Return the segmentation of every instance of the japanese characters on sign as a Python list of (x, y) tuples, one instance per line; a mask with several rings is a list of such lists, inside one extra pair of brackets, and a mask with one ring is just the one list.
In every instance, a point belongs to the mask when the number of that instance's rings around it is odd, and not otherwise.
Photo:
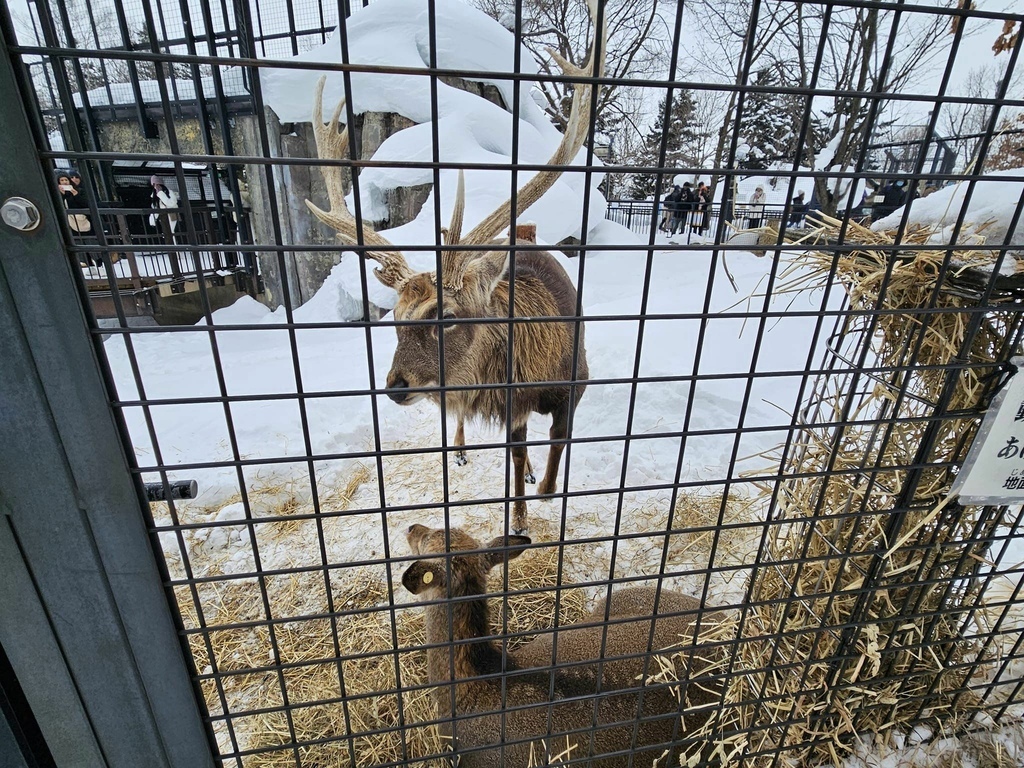
[(1006, 504), (1024, 501), (1024, 375), (1020, 375), (1020, 368), (1024, 363), (1024, 358), (1014, 358), (1011, 362), (1017, 367), (1017, 371), (993, 399), (964, 464), (953, 485), (951, 493), (958, 494), (962, 503), (981, 504)]

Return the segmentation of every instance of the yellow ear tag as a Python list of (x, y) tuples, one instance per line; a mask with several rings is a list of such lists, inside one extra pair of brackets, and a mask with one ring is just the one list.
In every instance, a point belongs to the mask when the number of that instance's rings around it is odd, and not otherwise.
[(422, 580), (424, 584), (429, 584), (433, 581), (434, 577), (433, 573), (427, 570), (423, 575)]

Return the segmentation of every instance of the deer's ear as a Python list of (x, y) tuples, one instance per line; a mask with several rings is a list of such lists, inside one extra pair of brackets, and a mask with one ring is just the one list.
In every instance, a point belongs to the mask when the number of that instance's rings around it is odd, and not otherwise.
[(533, 542), (528, 536), (512, 535), (507, 537), (497, 537), (487, 544), (487, 548), (500, 551), (488, 552), (485, 556), (487, 567), (492, 568), (506, 560), (516, 558), (524, 552), (526, 547)]
[(490, 297), (498, 283), (507, 276), (509, 257), (508, 250), (488, 252), (473, 260), (467, 265), (464, 279), (475, 282), (487, 297)]
[(441, 587), (444, 582), (444, 569), (435, 564), (422, 561), (416, 561), (406, 570), (402, 577), (402, 581), (407, 590), (414, 594), (419, 594), (428, 589)]

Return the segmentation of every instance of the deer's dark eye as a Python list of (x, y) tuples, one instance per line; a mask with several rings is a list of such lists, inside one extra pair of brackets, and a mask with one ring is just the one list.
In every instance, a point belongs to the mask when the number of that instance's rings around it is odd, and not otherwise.
[[(452, 322), (444, 322), (447, 321), (454, 320), (456, 317), (455, 313), (451, 311), (445, 311), (441, 325), (444, 330), (449, 331), (453, 330), (456, 326), (456, 324)], [(435, 339), (438, 334), (438, 328), (436, 324), (430, 327), (431, 334)]]

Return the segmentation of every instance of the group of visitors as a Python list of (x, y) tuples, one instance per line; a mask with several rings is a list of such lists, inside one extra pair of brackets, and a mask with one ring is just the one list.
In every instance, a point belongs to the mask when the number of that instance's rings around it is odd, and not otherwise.
[[(65, 208), (68, 226), (76, 240), (83, 242), (95, 242), (95, 234), (90, 212), (89, 198), (80, 173), (74, 168), (57, 168), (54, 173), (55, 180)], [(170, 209), (176, 212), (168, 214), (171, 233), (175, 230), (179, 219), (177, 212), (180, 202), (178, 194), (167, 187), (162, 178), (155, 175), (150, 178), (150, 184), (153, 190), (151, 194), (151, 207), (157, 211), (164, 209)], [(99, 253), (82, 255), (80, 263), (81, 267), (100, 266), (103, 261)], [(158, 213), (154, 212), (149, 219), (150, 226), (158, 226)], [(116, 254), (112, 253), (112, 261), (117, 261)], [(104, 234), (110, 235), (104, 228)]]
[[(692, 234), (705, 234), (709, 227), (712, 205), (711, 188), (702, 181), (695, 188), (688, 181), (674, 186), (663, 199), (662, 215), (658, 230), (673, 236), (689, 227)], [(737, 217), (749, 228), (754, 229), (762, 226), (767, 198), (764, 187), (758, 185), (745, 204), (736, 206)], [(804, 190), (798, 190), (797, 194), (792, 198), (788, 223), (792, 227), (800, 227), (810, 207), (806, 201)]]
[[(67, 222), (70, 229), (76, 239), (81, 240), (93, 233), (93, 228), (89, 213), (89, 201), (87, 193), (82, 184), (82, 177), (76, 169), (59, 168), (55, 172), (56, 183), (66, 209)], [(79, 263), (81, 267), (98, 266), (103, 262), (99, 253), (84, 253), (79, 255)]]
[[(677, 175), (676, 182), (662, 200), (661, 217), (658, 229), (672, 236), (689, 228), (691, 233), (703, 235), (707, 232), (712, 211), (712, 189), (703, 182), (698, 182), (695, 188), (690, 182), (677, 183), (682, 180)], [(873, 222), (888, 216), (898, 210), (910, 200), (922, 196), (907, 180), (897, 178), (877, 187), (870, 182), (861, 202), (853, 211), (854, 215)], [(765, 223), (767, 200), (765, 187), (759, 184), (746, 200), (737, 197), (735, 207), (724, 201), (722, 214), (730, 225), (736, 228), (758, 229)], [(790, 200), (788, 209), (781, 205), (776, 206), (784, 216), (789, 228), (805, 227), (805, 220), (812, 208), (817, 209), (816, 199), (807, 200), (803, 190), (799, 190)]]
[(673, 236), (678, 232), (683, 232), (688, 225), (692, 234), (704, 234), (708, 229), (710, 220), (711, 198), (710, 188), (701, 180), (694, 189), (690, 182), (685, 182), (681, 185), (674, 184), (672, 189), (665, 197), (662, 218), (658, 229)]

